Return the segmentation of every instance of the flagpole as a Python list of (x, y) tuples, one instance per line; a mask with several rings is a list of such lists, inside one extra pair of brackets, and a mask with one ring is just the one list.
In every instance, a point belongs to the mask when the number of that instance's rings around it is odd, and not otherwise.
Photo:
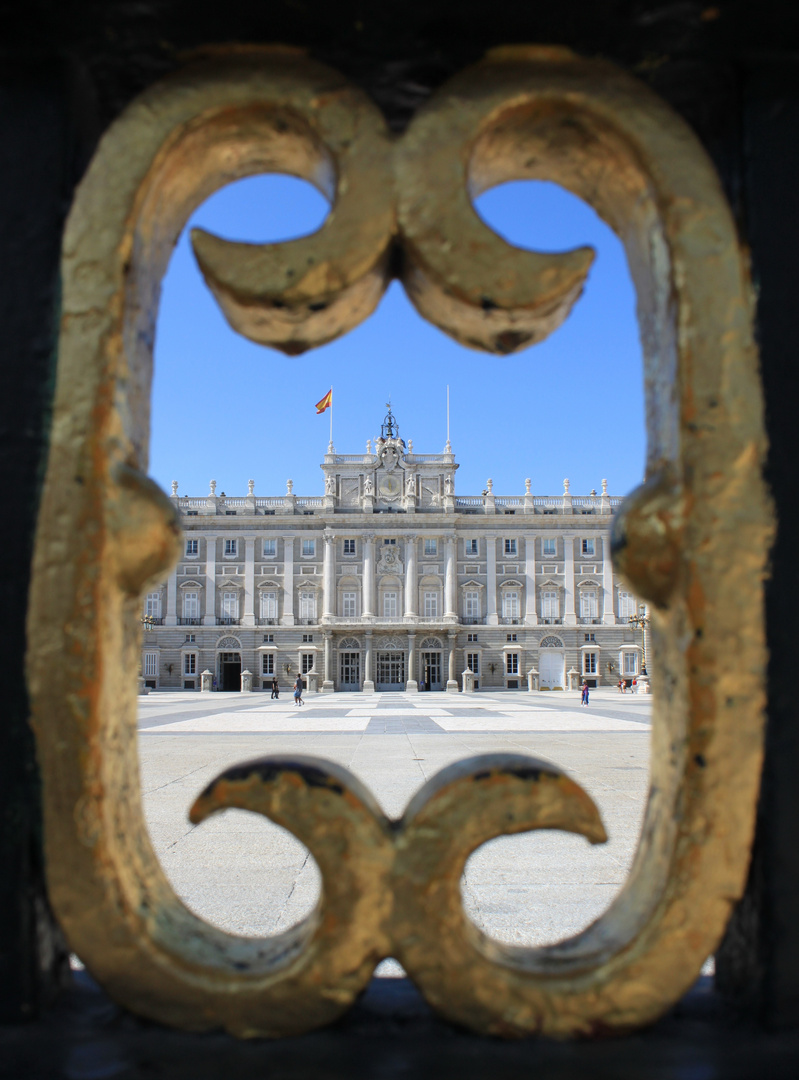
[(450, 430), (450, 389), (449, 384), (447, 384), (446, 391), (447, 436), (445, 450), (446, 453), (451, 453)]
[(332, 386), (331, 384), (330, 391), (331, 396), (330, 401), (331, 401), (330, 408), (330, 429), (329, 452), (332, 453), (333, 451), (333, 405)]

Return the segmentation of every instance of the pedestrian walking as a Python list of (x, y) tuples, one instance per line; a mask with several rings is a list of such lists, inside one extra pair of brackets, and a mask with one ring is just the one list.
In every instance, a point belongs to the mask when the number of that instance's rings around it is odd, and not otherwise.
[(619, 693), (623, 693), (623, 688), (624, 684), (622, 679), (619, 679), (618, 686), (618, 691)]
[(273, 677), (271, 684), (271, 699), (279, 699), (279, 688), (277, 678)]
[(294, 685), (294, 702), (295, 706), (300, 706), (303, 704), (302, 697), (303, 686), (302, 677), (298, 675)]
[(637, 694), (637, 678), (633, 678), (631, 688), (631, 692), (635, 694), (636, 692)]
[(581, 706), (589, 706), (589, 687), (587, 681), (583, 681), (582, 687)]

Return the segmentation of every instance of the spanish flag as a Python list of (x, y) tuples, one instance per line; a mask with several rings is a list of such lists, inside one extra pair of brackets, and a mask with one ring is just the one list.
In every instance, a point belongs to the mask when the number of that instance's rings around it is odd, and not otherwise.
[(317, 414), (321, 414), (329, 408), (332, 407), (332, 387), (316, 405)]

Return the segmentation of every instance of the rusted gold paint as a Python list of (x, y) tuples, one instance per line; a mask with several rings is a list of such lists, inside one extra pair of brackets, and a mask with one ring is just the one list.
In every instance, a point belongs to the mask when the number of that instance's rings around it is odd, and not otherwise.
[[(179, 1027), (280, 1035), (319, 1026), (348, 1007), (378, 958), (394, 948), (438, 1011), (481, 1032), (569, 1037), (631, 1029), (657, 1017), (683, 993), (717, 944), (746, 876), (761, 758), (765, 660), (762, 591), (772, 516), (760, 473), (764, 441), (747, 269), (718, 180), (693, 134), (655, 95), (613, 66), (556, 50), (516, 47), (495, 51), (435, 95), (392, 149), (374, 108), (336, 74), (290, 51), (264, 49), (201, 60), (143, 94), (107, 132), (72, 206), (63, 249), (64, 296), (52, 445), (37, 537), (29, 621), (29, 673), (42, 774), (49, 894), (71, 944), (112, 997), (136, 1011)], [(338, 231), (347, 190), (335, 189), (333, 216), (315, 237), (251, 253), (200, 237), (196, 248), (230, 321), (290, 352), (338, 334), (362, 318), (384, 284), (388, 242), (404, 246), (405, 284), (421, 311), (464, 341), (502, 353), (554, 326), (578, 291), (589, 261), (586, 251), (537, 262), (491, 240), (458, 185), (478, 191), (512, 178), (553, 179), (590, 202), (624, 241), (638, 296), (647, 412), (647, 485), (629, 501), (614, 538), (626, 573), (650, 604), (656, 655), (651, 788), (641, 841), (628, 881), (606, 915), (574, 939), (540, 949), (518, 950), (488, 942), (465, 920), (455, 886), (464, 860), (508, 811), (522, 824), (577, 822), (592, 840), (599, 836), (575, 790), (566, 816), (556, 811), (566, 780), (477, 779), (470, 764), (412, 805), (392, 842), (369, 794), (350, 777), (314, 787), (289, 768), (268, 779), (226, 781), (218, 797), (250, 799), (309, 843), (329, 885), (334, 864), (346, 885), (346, 909), (328, 895), (323, 912), (280, 938), (253, 941), (224, 934), (191, 914), (176, 897), (152, 853), (141, 811), (135, 731), (140, 591), (177, 558), (176, 525), (168, 504), (146, 480), (151, 352), (160, 283), (173, 244), (194, 207), (223, 183), (272, 167), (307, 176), (391, 176), (381, 197), (346, 206), (348, 226)], [(289, 286), (297, 252), (301, 244), (319, 273)], [(311, 311), (312, 297), (328, 297), (330, 308)], [(435, 221), (428, 208), (452, 197)]]

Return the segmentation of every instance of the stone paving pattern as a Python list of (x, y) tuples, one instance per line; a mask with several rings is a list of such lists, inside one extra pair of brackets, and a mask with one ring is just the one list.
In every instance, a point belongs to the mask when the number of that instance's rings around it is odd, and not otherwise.
[[(475, 754), (503, 751), (531, 754), (561, 766), (597, 801), (610, 838), (606, 845), (592, 847), (581, 837), (555, 832), (540, 832), (492, 840), (469, 859), (463, 885), (466, 911), (488, 935), (516, 945), (538, 945), (563, 939), (588, 925), (606, 909), (626, 877), (639, 834), (648, 780), (651, 698), (598, 689), (586, 709), (576, 693), (482, 692), (473, 696), (426, 693), (308, 695), (300, 708), (287, 695), (274, 702), (266, 695), (155, 692), (140, 700), (140, 755), (145, 813), (154, 847), (176, 891), (193, 911), (225, 930), (255, 936), (274, 933), (295, 923), (312, 908), (319, 891), (319, 873), (307, 849), (284, 830), (255, 814), (231, 809), (195, 828), (188, 823), (187, 810), (201, 789), (228, 765), (272, 753), (301, 752), (333, 760), (347, 767), (369, 786), (387, 814), (398, 818), (421, 783), (448, 764)], [(385, 962), (381, 974), (400, 974), (399, 964)]]

